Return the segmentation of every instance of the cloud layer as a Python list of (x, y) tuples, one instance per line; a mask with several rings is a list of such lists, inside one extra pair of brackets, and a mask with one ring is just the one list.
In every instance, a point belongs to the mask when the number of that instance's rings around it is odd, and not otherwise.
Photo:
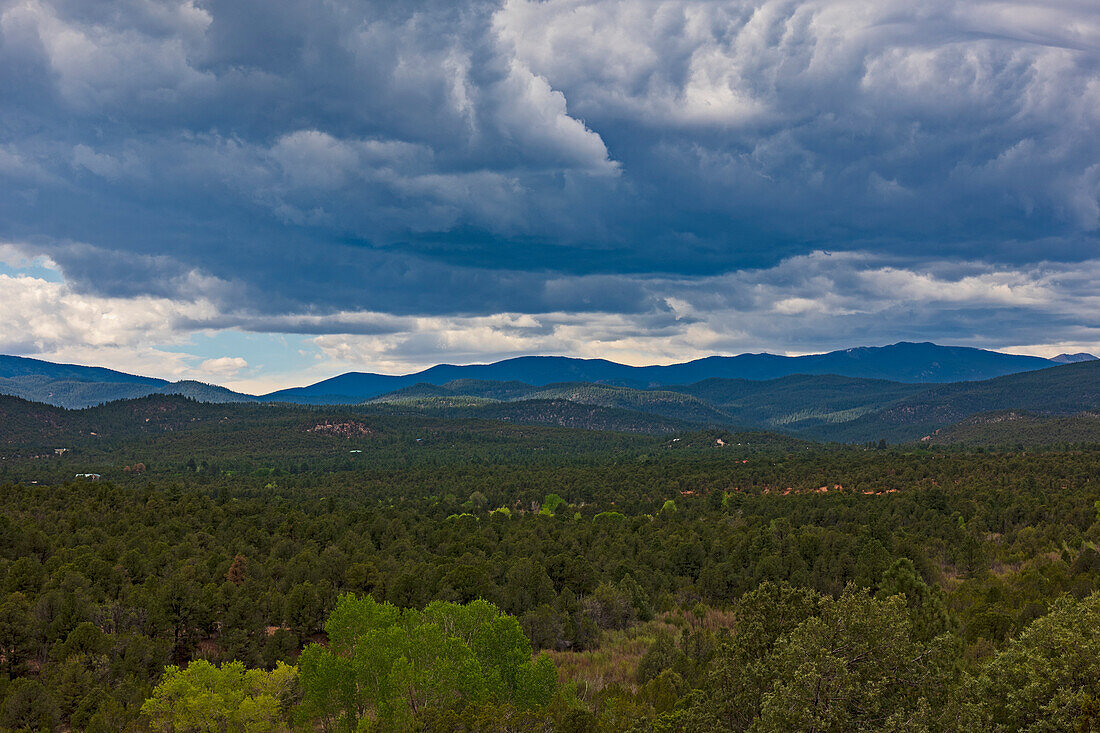
[[(24, 258), (47, 257), (62, 283), (8, 269), (2, 350), (57, 355), (63, 343), (129, 348), (128, 332), (89, 328), (77, 305), (154, 315), (170, 332), (118, 318), (168, 345), (203, 330), (298, 334), (322, 354), (372, 369), (548, 350), (648, 362), (678, 360), (707, 352), (765, 349), (803, 351), (912, 337), (999, 347), (1097, 346), (1095, 265), (1100, 251), (1100, 8), (1086, 0), (802, 0), (544, 0), (369, 2), (270, 0), (0, 0), (0, 241)], [(199, 360), (211, 376), (237, 374), (239, 353)]]

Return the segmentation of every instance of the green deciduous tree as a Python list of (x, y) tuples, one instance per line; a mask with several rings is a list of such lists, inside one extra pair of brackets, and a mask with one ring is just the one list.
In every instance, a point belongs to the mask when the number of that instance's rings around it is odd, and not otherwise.
[(319, 721), (328, 730), (353, 730), (370, 719), (386, 730), (408, 729), (418, 717), (438, 715), (442, 711), (460, 711), (469, 706), (485, 703), (510, 705), (520, 710), (547, 706), (557, 688), (556, 668), (546, 656), (532, 660), (532, 649), (518, 622), (487, 601), (475, 601), (465, 605), (435, 601), (423, 610), (405, 609), (348, 594), (340, 598), (325, 627), (332, 644), (328, 648), (310, 644), (299, 658), (303, 691), (302, 715)]
[(271, 671), (247, 668), (240, 662), (227, 663), (219, 667), (202, 660), (191, 662), (184, 670), (174, 666), (166, 668), (164, 676), (142, 707), (142, 713), (148, 717), (153, 728), (166, 733), (263, 733), (284, 730), (288, 703), (292, 702), (297, 684), (297, 669), (281, 663)]

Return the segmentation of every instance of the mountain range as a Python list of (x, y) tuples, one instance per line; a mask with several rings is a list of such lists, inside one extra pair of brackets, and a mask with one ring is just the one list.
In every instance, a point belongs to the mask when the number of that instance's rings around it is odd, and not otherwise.
[(833, 375), (909, 383), (943, 383), (978, 380), (1097, 358), (1088, 354), (1062, 354), (1052, 359), (928, 343), (902, 342), (885, 347), (860, 347), (819, 354), (791, 357), (764, 353), (733, 356), (713, 356), (674, 365), (633, 367), (605, 360), (547, 356), (520, 357), (487, 364), (463, 365), (438, 365), (416, 373), (402, 375), (350, 372), (303, 387), (289, 388), (258, 396), (235, 392), (219, 386), (192, 381), (171, 382), (162, 379), (133, 375), (104, 368), (55, 363), (17, 356), (0, 356), (0, 393), (69, 408), (80, 408), (115, 400), (154, 394), (182, 394), (204, 402), (267, 401), (313, 404), (354, 404), (417, 384), (444, 385), (458, 380), (511, 381), (537, 386), (566, 382), (584, 382), (639, 389), (692, 384), (709, 379), (769, 380), (792, 375)]
[(490, 364), (463, 366), (440, 365), (416, 374), (395, 376), (352, 372), (304, 387), (253, 397), (199, 382), (171, 382), (99, 368), (60, 364), (0, 355), (0, 393), (71, 409), (149, 395), (182, 395), (203, 403), (235, 402), (358, 405), (363, 412), (454, 418), (479, 418), (505, 422), (662, 433), (704, 426), (780, 431), (808, 439), (853, 442), (884, 439), (892, 441), (936, 440), (937, 432), (989, 411), (1024, 411), (1038, 420), (1100, 409), (1100, 362), (1089, 355), (1062, 355), (1052, 360), (958, 347), (903, 343), (890, 346), (859, 348), (801, 357), (751, 354), (734, 357), (712, 357), (670, 366), (632, 367), (607, 361), (548, 357), (523, 357)]
[(902, 342), (888, 346), (854, 348), (819, 354), (792, 357), (765, 353), (708, 357), (674, 365), (634, 367), (604, 360), (536, 356), (515, 358), (484, 365), (438, 365), (418, 373), (398, 376), (351, 372), (304, 387), (281, 390), (261, 397), (266, 400), (327, 404), (358, 402), (420, 383), (440, 385), (459, 380), (514, 381), (536, 386), (565, 382), (585, 382), (640, 389), (691, 384), (710, 378), (766, 380), (797, 374), (821, 375), (825, 374), (916, 383), (938, 383), (977, 380), (1049, 367), (1058, 362), (1044, 358), (1007, 354), (965, 347), (940, 346), (935, 344)]
[[(691, 426), (719, 426), (776, 431), (817, 440), (852, 442), (886, 439), (894, 443), (918, 440), (977, 414), (999, 410), (1025, 410), (1038, 415), (1068, 415), (1100, 409), (1100, 361), (1079, 362), (973, 382), (918, 384), (827, 375), (796, 375), (761, 381), (713, 378), (689, 385), (644, 390), (591, 383), (563, 383), (539, 386), (461, 379), (444, 385), (421, 384), (372, 399), (364, 404), (382, 411), (453, 418), (476, 417), (522, 422), (572, 424), (554, 420), (556, 405), (587, 405), (594, 409), (619, 411), (618, 419), (631, 430), (667, 432)], [(647, 425), (639, 413), (661, 420)], [(605, 424), (611, 417), (601, 412)]]

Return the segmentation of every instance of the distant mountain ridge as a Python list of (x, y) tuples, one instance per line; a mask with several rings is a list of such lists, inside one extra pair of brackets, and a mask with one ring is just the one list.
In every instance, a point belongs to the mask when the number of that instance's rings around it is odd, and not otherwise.
[[(419, 385), (451, 385), (449, 394), (507, 401), (518, 398), (564, 400), (619, 409), (654, 411), (668, 418), (698, 421), (735, 421), (760, 419), (751, 404), (738, 404), (737, 391), (750, 395), (763, 390), (816, 390), (829, 381), (797, 379), (797, 375), (829, 375), (848, 380), (885, 380), (897, 386), (831, 383), (819, 395), (830, 402), (827, 407), (807, 405), (804, 417), (811, 421), (844, 419), (879, 407), (888, 396), (897, 397), (912, 391), (904, 386), (972, 381), (1054, 367), (1054, 360), (969, 348), (902, 342), (888, 346), (853, 348), (821, 354), (791, 357), (763, 353), (708, 357), (680, 364), (634, 367), (600, 359), (530, 356), (477, 365), (438, 365), (412, 375), (391, 375), (351, 372), (303, 387), (286, 389), (257, 397), (198, 382), (176, 382), (127, 374), (104, 368), (54, 363), (21, 357), (0, 356), (0, 393), (68, 408), (80, 408), (153, 394), (181, 394), (204, 402), (292, 402), (306, 404), (355, 404)], [(698, 385), (709, 380), (724, 380), (720, 388), (729, 394), (703, 396)], [(615, 388), (666, 392), (663, 397), (610, 391)], [(804, 418), (792, 413), (783, 420), (798, 422)], [(867, 402), (853, 394), (876, 394)], [(791, 378), (791, 383), (773, 381)]]
[(521, 357), (488, 364), (459, 366), (442, 364), (414, 374), (400, 376), (350, 372), (304, 387), (285, 389), (260, 397), (266, 401), (286, 401), (319, 404), (363, 401), (419, 383), (441, 385), (464, 379), (500, 382), (516, 381), (535, 386), (571, 382), (585, 382), (641, 389), (693, 384), (711, 378), (763, 381), (797, 374), (832, 375), (913, 383), (941, 383), (978, 380), (1050, 367), (1056, 362), (1039, 357), (1014, 355), (966, 347), (939, 346), (935, 344), (902, 342), (885, 347), (860, 347), (821, 354), (791, 357), (763, 353), (708, 357), (680, 364), (635, 367), (599, 359), (541, 356)]
[[(703, 428), (779, 431), (803, 438), (838, 442), (917, 441), (983, 413), (1024, 410), (1039, 421), (1026, 427), (1039, 438), (1046, 426), (1063, 425), (1045, 419), (1100, 411), (1100, 359), (1050, 366), (984, 380), (947, 383), (914, 383), (846, 376), (796, 374), (765, 380), (713, 377), (685, 385), (639, 388), (594, 382), (563, 382), (535, 385), (516, 380), (498, 381), (464, 377), (437, 385), (422, 381), (346, 407), (371, 414), (447, 418), (480, 418), (515, 424), (555, 425), (593, 429), (661, 433)], [(176, 394), (207, 403), (252, 403), (232, 408), (234, 414), (277, 406), (274, 400), (265, 400), (194, 382), (167, 383), (163, 380), (91, 382), (72, 379), (84, 375), (78, 367), (38, 362), (44, 367), (9, 358), (0, 364), (13, 365), (14, 376), (0, 376), (0, 389), (43, 390), (55, 406), (82, 400), (126, 404), (107, 397), (112, 394), (165, 400)], [(62, 380), (27, 372), (58, 366)], [(93, 375), (113, 380), (127, 379), (130, 375), (101, 370)], [(995, 428), (1007, 434), (1022, 428), (1009, 425)], [(983, 423), (968, 432), (993, 430)]]
[(802, 437), (828, 441), (862, 442), (884, 438), (892, 442), (914, 441), (980, 413), (1002, 410), (1025, 410), (1040, 416), (1067, 416), (1100, 409), (1100, 361), (1093, 360), (977, 381), (942, 384), (915, 384), (830, 375), (793, 375), (765, 381), (713, 378), (689, 385), (644, 390), (589, 383), (569, 383), (541, 386), (467, 380), (438, 385), (423, 383), (372, 399), (364, 404), (429, 415), (474, 416), (522, 414), (532, 402), (549, 400), (660, 417), (681, 424), (783, 432)]
[(190, 380), (171, 382), (162, 379), (133, 375), (105, 368), (55, 363), (23, 357), (0, 355), (0, 394), (12, 396), (65, 408), (78, 409), (123, 399), (132, 399), (154, 394), (178, 394), (203, 402), (215, 403), (256, 401), (255, 397), (234, 392), (223, 387)]

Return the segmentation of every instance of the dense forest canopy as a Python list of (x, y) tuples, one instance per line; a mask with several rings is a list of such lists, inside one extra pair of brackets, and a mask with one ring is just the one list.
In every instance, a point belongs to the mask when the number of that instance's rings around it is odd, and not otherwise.
[(1095, 730), (1100, 723), (1100, 450), (1086, 445), (997, 449), (918, 445), (824, 446), (773, 434), (708, 430), (653, 436), (306, 408), (208, 405), (160, 396), (77, 413), (10, 403), (0, 446), (0, 727), (5, 730), (170, 731), (394, 730), (465, 731)]

